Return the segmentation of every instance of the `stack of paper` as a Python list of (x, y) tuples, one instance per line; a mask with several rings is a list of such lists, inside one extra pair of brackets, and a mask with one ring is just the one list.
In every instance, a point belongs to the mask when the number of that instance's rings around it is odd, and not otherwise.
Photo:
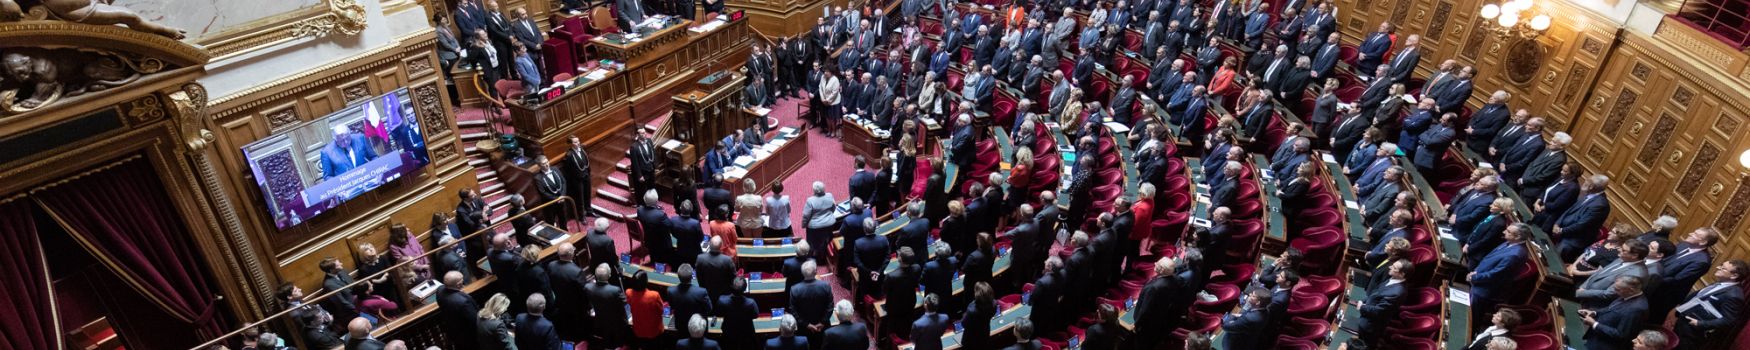
[(733, 165), (741, 167), (750, 167), (755, 160), (753, 157), (745, 156), (741, 156), (734, 159)]

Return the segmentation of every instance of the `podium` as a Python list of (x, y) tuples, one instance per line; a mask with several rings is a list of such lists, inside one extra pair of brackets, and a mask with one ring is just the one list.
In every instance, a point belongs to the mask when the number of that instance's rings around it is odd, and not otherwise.
[(692, 88), (672, 96), (672, 124), (674, 128), (673, 139), (692, 145), (683, 158), (690, 159), (701, 159), (704, 152), (716, 147), (718, 141), (734, 132), (747, 128), (753, 119), (742, 107), (744, 98), (742, 90), (747, 78), (737, 72), (721, 71), (706, 76), (694, 82)]

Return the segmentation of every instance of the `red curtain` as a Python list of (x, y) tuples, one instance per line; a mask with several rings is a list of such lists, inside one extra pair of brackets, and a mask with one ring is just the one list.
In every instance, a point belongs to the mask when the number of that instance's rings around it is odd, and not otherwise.
[(0, 265), (7, 268), (0, 268), (0, 304), (9, 305), (8, 312), (0, 312), (0, 350), (53, 349), (58, 347), (49, 286), (49, 278), (42, 257), (35, 224), (28, 203), (21, 201), (0, 205)]
[(195, 330), (209, 336), (222, 334), (213, 282), (209, 280), (188, 237), (188, 233), (150, 162), (137, 158), (34, 193), (30, 196), (64, 226), (75, 239), (114, 273), (158, 307)]

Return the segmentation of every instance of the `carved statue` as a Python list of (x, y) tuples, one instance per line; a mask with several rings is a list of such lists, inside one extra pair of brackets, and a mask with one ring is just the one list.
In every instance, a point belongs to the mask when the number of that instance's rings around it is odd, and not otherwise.
[[(29, 17), (44, 17), (49, 14), (55, 18), (67, 21), (95, 25), (112, 25), (121, 24), (135, 30), (180, 40), (186, 36), (184, 31), (148, 21), (133, 11), (124, 7), (112, 5), (113, 0), (36, 0), (38, 6), (21, 6), (18, 0), (0, 0), (0, 20), (17, 20)], [(47, 11), (45, 14), (38, 11)]]
[(7, 112), (24, 112), (52, 103), (60, 98), (77, 96), (118, 86), (132, 82), (138, 78), (144, 69), (125, 58), (113, 54), (89, 50), (63, 49), (12, 48), (0, 55), (0, 69), (4, 74), (0, 76), (0, 107)]

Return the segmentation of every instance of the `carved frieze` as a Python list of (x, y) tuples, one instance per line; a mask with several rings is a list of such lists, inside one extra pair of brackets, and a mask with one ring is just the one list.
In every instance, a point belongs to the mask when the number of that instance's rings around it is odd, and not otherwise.
[(166, 115), (165, 109), (156, 95), (149, 95), (129, 102), (124, 109), (125, 113), (130, 119), (136, 123), (143, 123), (162, 118)]
[(1694, 96), (1693, 92), (1685, 87), (1679, 86), (1673, 91), (1672, 100), (1676, 104), (1673, 106), (1682, 109), (1687, 109)]
[(1730, 198), (1726, 203), (1725, 207), (1721, 209), (1720, 214), (1712, 225), (1726, 232), (1734, 232), (1736, 228), (1740, 223), (1742, 218), (1750, 207), (1750, 186), (1746, 186), (1744, 182), (1746, 178), (1740, 177), (1739, 183)]
[(1654, 161), (1662, 152), (1669, 142), (1670, 133), (1676, 129), (1677, 119), (1668, 113), (1664, 113), (1659, 118), (1655, 124), (1651, 133), (1647, 138), (1636, 158), (1636, 161), (1647, 166), (1655, 166)]
[(1544, 48), (1534, 40), (1519, 40), (1510, 46), (1505, 58), (1505, 63), (1508, 80), (1515, 84), (1523, 86), (1532, 82), (1535, 78), (1535, 74), (1541, 67), (1544, 54)]
[(296, 113), (295, 108), (289, 107), (270, 112), (265, 115), (271, 130), (277, 131), (285, 127), (298, 123), (300, 119)]
[(1431, 40), (1438, 41), (1443, 37), (1445, 28), (1450, 16), (1453, 7), (1452, 3), (1443, 1), (1437, 4), (1432, 18), (1426, 33), (1425, 38)]
[(1408, 16), (1408, 13), (1414, 2), (1410, 0), (1398, 0), (1395, 4), (1391, 18), (1392, 18), (1391, 23), (1403, 23)]
[(35, 20), (56, 20), (96, 25), (112, 25), (125, 24), (129, 29), (174, 39), (182, 39), (185, 35), (184, 31), (147, 20), (131, 9), (110, 4), (113, 0), (40, 0), (33, 6), (26, 8), (15, 0), (0, 0), (0, 21)]
[(1713, 166), (1722, 151), (1719, 147), (1705, 141), (1697, 151), (1695, 157), (1692, 161), (1677, 185), (1676, 193), (1685, 198), (1693, 198), (1696, 190), (1701, 183), (1703, 178)]
[(1635, 62), (1629, 75), (1639, 81), (1645, 82), (1652, 68), (1643, 62)]
[[(1474, 61), (1477, 59), (1478, 52), (1481, 48), (1483, 39), (1489, 35), (1489, 31), (1472, 30), (1462, 48), (1460, 54), (1463, 58)], [(1473, 23), (1472, 28), (1482, 28), (1489, 24), (1479, 17)]]
[(1585, 37), (1582, 42), (1581, 49), (1586, 52), (1593, 55), (1597, 55), (1603, 50), (1603, 42), (1591, 37)]
[(1603, 146), (1595, 144), (1586, 149), (1586, 158), (1594, 163), (1603, 163), (1606, 159), (1608, 155), (1608, 151)]
[(1578, 97), (1582, 96), (1581, 93), (1587, 90), (1588, 86), (1583, 85), (1583, 80), (1591, 74), (1591, 68), (1577, 63), (1570, 68), (1561, 94), (1557, 101), (1562, 101), (1563, 104), (1576, 103)]
[(1614, 104), (1606, 115), (1600, 129), (1601, 132), (1608, 137), (1614, 138), (1622, 123), (1627, 119), (1632, 108), (1638, 98), (1638, 93), (1624, 87), (1619, 93)]
[(1716, 122), (1715, 127), (1716, 130), (1724, 135), (1730, 136), (1735, 135), (1738, 129), (1742, 124), (1742, 121), (1736, 117), (1728, 114), (1722, 114)]
[(451, 131), (438, 88), (435, 84), (427, 84), (413, 88), (413, 97), (418, 106), (418, 112), (424, 128), (428, 135), (439, 135)]
[(434, 159), (445, 160), (455, 157), (457, 154), (456, 148), (454, 143), (444, 143), (440, 146), (432, 149), (433, 157)]
[(1624, 189), (1630, 192), (1635, 192), (1640, 190), (1641, 186), (1645, 184), (1645, 179), (1639, 175), (1634, 173), (1630, 173), (1625, 176), (1623, 181)]
[(344, 88), (342, 89), (343, 95), (343, 99), (349, 104), (363, 99), (371, 97), (370, 89), (366, 83), (361, 82)]
[(166, 68), (165, 63), (159, 59), (117, 52), (93, 49), (13, 47), (0, 49), (0, 68), (5, 68), (0, 80), (0, 114), (17, 114), (31, 111), (58, 102), (63, 99), (117, 87), (136, 81), (141, 75), (155, 73)]

